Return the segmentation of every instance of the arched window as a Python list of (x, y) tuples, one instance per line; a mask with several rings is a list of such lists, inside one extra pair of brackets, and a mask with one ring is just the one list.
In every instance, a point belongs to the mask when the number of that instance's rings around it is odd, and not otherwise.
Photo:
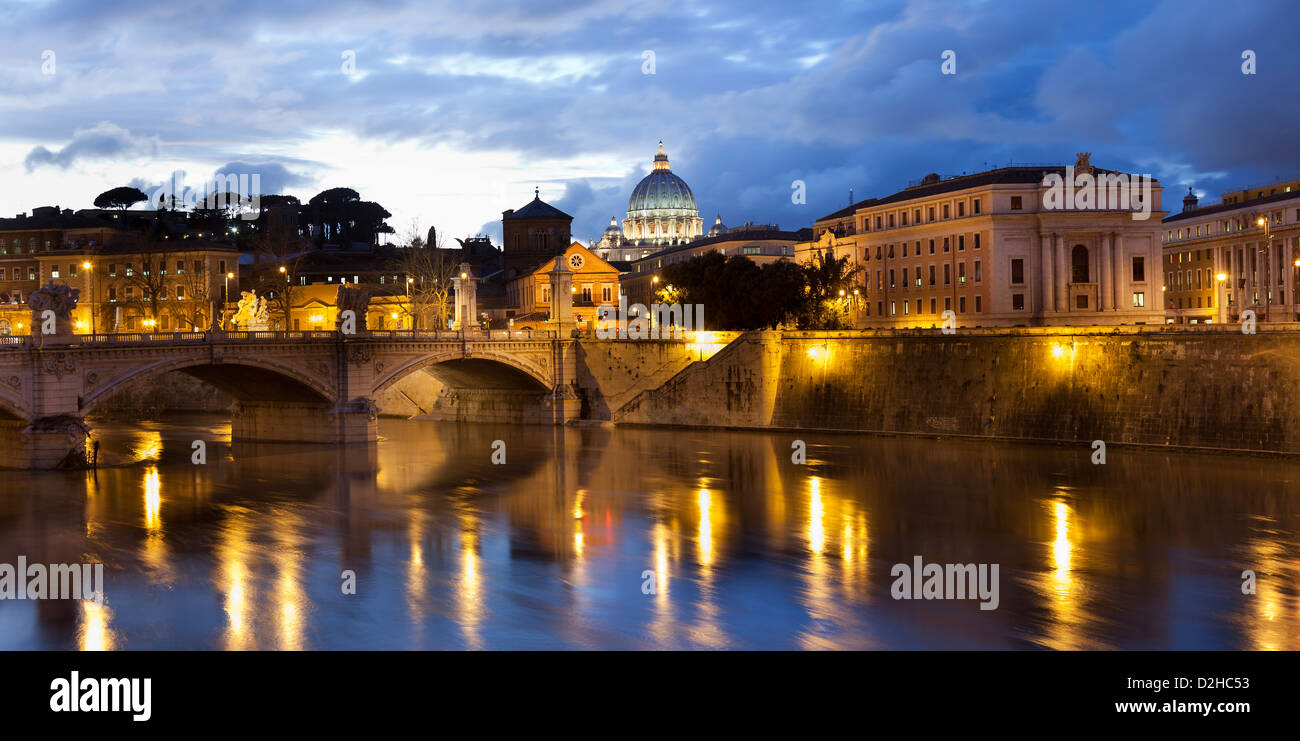
[(1072, 282), (1077, 283), (1089, 283), (1089, 255), (1088, 250), (1084, 245), (1080, 244), (1073, 247), (1071, 260), (1072, 268)]
[(11, 336), (11, 326), (9, 320), (0, 320), (0, 336)]

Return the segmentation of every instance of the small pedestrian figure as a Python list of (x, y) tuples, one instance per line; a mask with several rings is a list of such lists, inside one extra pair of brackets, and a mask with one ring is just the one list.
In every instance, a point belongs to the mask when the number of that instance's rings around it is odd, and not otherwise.
[(94, 440), (92, 446), (92, 468), (97, 470), (98, 455), (100, 448), (100, 440)]

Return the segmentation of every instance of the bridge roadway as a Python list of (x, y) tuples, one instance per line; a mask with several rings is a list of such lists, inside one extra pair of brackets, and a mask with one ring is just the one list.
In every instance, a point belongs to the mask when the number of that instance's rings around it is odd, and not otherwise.
[(496, 391), (535, 402), (530, 421), (561, 424), (577, 417), (580, 407), (575, 380), (576, 339), (557, 337), (554, 331), (479, 331), (363, 330), (347, 336), (333, 331), (245, 331), (29, 336), (0, 338), (0, 467), (47, 468), (82, 464), (89, 430), (84, 418), (127, 383), (173, 371), (185, 372), (220, 389), (236, 399), (231, 436), (235, 440), (340, 443), (367, 442), (377, 440), (377, 394), (407, 375), (426, 368), (444, 382), (471, 392)]

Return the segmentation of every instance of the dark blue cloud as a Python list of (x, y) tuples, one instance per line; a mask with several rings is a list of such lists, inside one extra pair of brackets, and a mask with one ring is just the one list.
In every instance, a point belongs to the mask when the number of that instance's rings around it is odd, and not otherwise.
[[(325, 130), (377, 142), (412, 142), (462, 151), (515, 153), (523, 162), (595, 156), (626, 164), (602, 176), (570, 181), (564, 197), (548, 199), (575, 215), (574, 235), (584, 240), (601, 234), (611, 214), (622, 218), (631, 186), (647, 171), (656, 140), (664, 138), (675, 170), (692, 186), (707, 223), (719, 212), (726, 223), (773, 222), (795, 229), (846, 203), (850, 186), (859, 198), (890, 193), (931, 171), (947, 175), (1015, 162), (1063, 162), (1090, 150), (1097, 165), (1153, 173), (1171, 187), (1190, 182), (1206, 192), (1300, 173), (1300, 155), (1291, 134), (1300, 102), (1291, 92), (1300, 69), (1292, 40), (1300, 12), (1295, 0), (1182, 0), (1043, 3), (1038, 0), (892, 0), (885, 2), (730, 0), (696, 3), (469, 1), (439, 8), (416, 2), (295, 1), (259, 6), (257, 13), (163, 5), (116, 7), (92, 0), (36, 4), (0, 2), (8, 28), (25, 28), (23, 43), (0, 44), (0, 68), (16, 72), (0, 80), (0, 140), (24, 141), (28, 171), (145, 154), (231, 166), (265, 161), (247, 152), (297, 154), (296, 143)], [(306, 188), (330, 162), (302, 163), (276, 158), (279, 170), (263, 170), (264, 190)], [(59, 75), (41, 78), (38, 49), (58, 51)], [(467, 223), (495, 223), (500, 209), (522, 206), (522, 198), (467, 217)], [(957, 53), (957, 75), (940, 74), (942, 51)], [(1256, 52), (1257, 75), (1241, 75), (1241, 53)], [(341, 74), (341, 54), (355, 52), (358, 75)], [(807, 204), (791, 203), (791, 182), (807, 186)], [(644, 51), (654, 51), (655, 74), (644, 74)], [(400, 193), (365, 192), (382, 204)], [(349, 173), (335, 171), (330, 179), (346, 184)]]

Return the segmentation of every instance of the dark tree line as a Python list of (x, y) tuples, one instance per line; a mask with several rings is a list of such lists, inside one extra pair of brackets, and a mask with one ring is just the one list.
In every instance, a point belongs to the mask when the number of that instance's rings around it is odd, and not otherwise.
[(850, 265), (847, 257), (827, 257), (818, 252), (810, 263), (798, 264), (784, 259), (759, 265), (746, 257), (738, 255), (727, 257), (717, 251), (665, 267), (662, 272), (658, 300), (703, 305), (706, 328), (723, 330), (774, 329), (781, 326), (803, 329), (840, 329), (849, 327), (848, 307), (855, 287), (854, 278), (859, 269)]
[[(261, 195), (254, 211), (251, 194), (227, 193), (211, 194), (187, 215), (189, 227), (233, 237), (238, 240), (252, 239), (268, 230), (268, 215), (273, 210), (289, 214), (286, 219), (276, 221), (277, 225), (287, 222), (317, 247), (326, 243), (347, 244), (356, 242), (377, 244), (379, 235), (395, 231), (385, 221), (392, 215), (378, 203), (362, 200), (358, 192), (345, 186), (323, 190), (303, 205), (295, 196), (273, 194)], [(149, 197), (137, 188), (125, 186), (102, 192), (94, 201), (95, 207), (125, 210), (138, 203), (148, 201)], [(161, 197), (156, 205), (159, 211), (178, 208), (174, 194), (169, 203), (167, 198)]]

